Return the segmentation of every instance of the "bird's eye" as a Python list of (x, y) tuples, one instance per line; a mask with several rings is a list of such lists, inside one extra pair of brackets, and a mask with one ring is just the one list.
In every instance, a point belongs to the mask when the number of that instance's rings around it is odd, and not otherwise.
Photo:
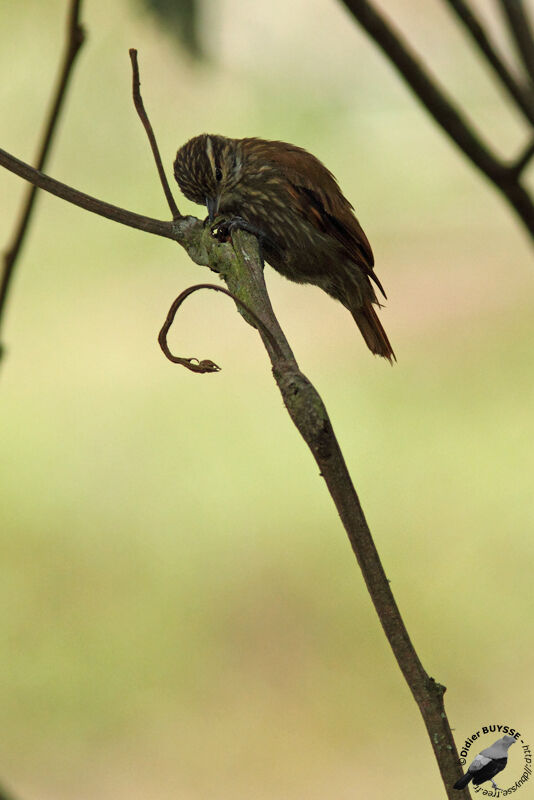
[(222, 172), (220, 168), (216, 168), (215, 175), (216, 179), (218, 182), (222, 180)]

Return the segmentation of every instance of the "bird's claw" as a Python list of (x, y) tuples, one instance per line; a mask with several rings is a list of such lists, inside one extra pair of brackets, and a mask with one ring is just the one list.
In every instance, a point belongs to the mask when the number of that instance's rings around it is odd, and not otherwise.
[(261, 241), (263, 234), (259, 229), (240, 216), (235, 216), (228, 219), (220, 218), (211, 224), (211, 232), (218, 241), (225, 242), (231, 238), (233, 232), (237, 230), (243, 230), (256, 236)]
[(231, 242), (233, 233), (237, 230), (243, 230), (257, 237), (259, 254), (262, 270), (264, 267), (264, 257), (263, 250), (266, 239), (265, 234), (259, 229), (240, 216), (236, 216), (229, 219), (220, 218), (211, 224), (211, 234), (220, 242)]
[(220, 242), (227, 242), (231, 236), (232, 227), (232, 223), (235, 218), (230, 219), (220, 218), (213, 221), (210, 226), (211, 234)]

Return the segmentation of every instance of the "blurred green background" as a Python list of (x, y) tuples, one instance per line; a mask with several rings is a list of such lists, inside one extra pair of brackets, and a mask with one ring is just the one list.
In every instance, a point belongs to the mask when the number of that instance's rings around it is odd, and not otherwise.
[[(222, 364), (220, 375), (196, 376), (165, 361), (155, 339), (171, 301), (185, 286), (213, 278), (170, 242), (129, 230), (43, 194), (15, 279), (3, 337), (9, 350), (0, 372), (1, 570), (0, 777), (20, 800), (143, 798), (383, 798), (442, 797), (443, 789), (422, 722), (388, 647), (336, 513), (308, 451), (287, 417), (259, 339), (220, 295), (198, 295), (187, 303), (170, 337), (175, 350)], [(141, 213), (169, 217), (147, 142), (132, 105), (128, 47), (139, 48), (143, 94), (169, 173), (176, 147), (200, 131), (290, 140), (312, 150), (337, 175), (371, 240), (389, 301), (381, 317), (399, 359), (394, 369), (370, 356), (348, 313), (316, 288), (292, 285), (267, 268), (267, 280), (275, 309), (300, 362), (326, 402), (408, 629), (427, 671), (447, 687), (446, 706), (459, 743), (485, 723), (509, 724), (532, 736), (531, 678), (534, 669), (531, 619), (534, 458), (534, 272), (528, 239), (501, 199), (446, 141), (371, 43), (334, 0), (257, 3), (235, 0), (203, 5), (203, 42), (210, 59), (196, 65), (137, 2), (85, 0), (83, 18), (88, 32), (47, 172), (79, 189)], [(32, 160), (63, 44), (65, 0), (2, 0), (0, 7), (0, 145), (21, 158)], [(387, 9), (500, 152), (513, 157), (525, 143), (525, 133), (441, 3), (394, 0)], [(25, 186), (15, 175), (0, 173), (1, 243), (8, 243)], [(510, 751), (509, 778), (520, 776), (521, 753)], [(203, 212), (178, 197), (180, 209), (198, 215)]]

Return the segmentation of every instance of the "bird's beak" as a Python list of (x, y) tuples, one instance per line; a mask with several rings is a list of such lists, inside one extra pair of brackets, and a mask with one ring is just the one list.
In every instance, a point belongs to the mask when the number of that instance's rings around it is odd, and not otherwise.
[(210, 222), (213, 222), (218, 211), (219, 203), (219, 197), (218, 196), (214, 197), (206, 197), (206, 205)]

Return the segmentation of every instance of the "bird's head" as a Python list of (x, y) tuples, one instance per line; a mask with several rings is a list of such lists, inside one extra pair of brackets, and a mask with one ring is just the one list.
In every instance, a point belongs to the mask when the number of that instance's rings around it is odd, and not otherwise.
[(206, 205), (211, 222), (215, 218), (221, 205), (228, 205), (228, 201), (235, 191), (241, 177), (242, 165), (241, 149), (237, 140), (215, 135), (202, 134), (191, 139), (178, 150), (174, 164), (174, 175), (184, 196), (197, 204)]

